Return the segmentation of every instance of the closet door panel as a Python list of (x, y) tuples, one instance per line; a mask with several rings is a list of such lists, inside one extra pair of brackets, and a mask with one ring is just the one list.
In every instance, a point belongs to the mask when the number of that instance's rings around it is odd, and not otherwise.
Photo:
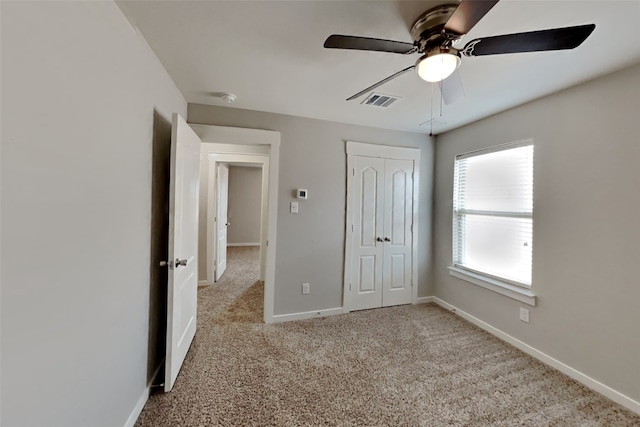
[(383, 306), (388, 306), (411, 303), (412, 269), (412, 235), (413, 213), (413, 161), (388, 159), (385, 163), (385, 193), (384, 226), (385, 248), (383, 256)]
[(354, 160), (353, 211), (353, 251), (352, 256), (351, 309), (355, 310), (382, 307), (383, 264), (383, 256), (384, 244), (377, 239), (382, 235), (384, 225), (383, 220), (385, 189), (384, 183), (385, 177), (385, 163), (384, 159), (359, 156), (355, 156)]

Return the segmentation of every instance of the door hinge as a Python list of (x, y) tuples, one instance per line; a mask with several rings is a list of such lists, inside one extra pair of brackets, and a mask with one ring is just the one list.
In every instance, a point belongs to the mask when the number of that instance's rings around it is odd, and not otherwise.
[(267, 239), (266, 241), (266, 246), (270, 245), (269, 244), (269, 242)]
[(354, 226), (352, 223), (352, 232), (354, 232)]
[(353, 290), (352, 289), (352, 285), (350, 282), (349, 287), (349, 291)]
[(353, 168), (352, 171), (352, 175), (355, 176), (355, 168)]
[(414, 227), (412, 223), (411, 225), (411, 233), (413, 233), (413, 232)]
[(217, 222), (217, 217), (214, 216), (214, 222)]

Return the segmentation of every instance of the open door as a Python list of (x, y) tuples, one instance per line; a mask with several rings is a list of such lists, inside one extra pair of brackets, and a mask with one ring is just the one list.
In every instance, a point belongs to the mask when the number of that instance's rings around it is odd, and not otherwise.
[(198, 210), (199, 188), (200, 139), (181, 116), (174, 112), (172, 122), (172, 135), (170, 181), (169, 234), (168, 287), (167, 320), (167, 338), (165, 368), (165, 392), (171, 391), (196, 331), (198, 268), (197, 259), (198, 243)]
[(229, 170), (227, 166), (223, 164), (218, 164), (217, 169), (217, 201), (216, 224), (216, 246), (215, 281), (218, 281), (226, 269), (227, 249), (227, 227), (230, 225), (228, 221), (228, 188)]

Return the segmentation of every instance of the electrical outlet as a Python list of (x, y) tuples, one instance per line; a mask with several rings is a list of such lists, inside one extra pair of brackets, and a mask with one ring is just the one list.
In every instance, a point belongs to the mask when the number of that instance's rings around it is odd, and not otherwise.
[(310, 293), (310, 284), (308, 283), (303, 283), (302, 286), (302, 294), (305, 295)]
[(520, 307), (520, 320), (524, 322), (529, 323), (529, 310), (524, 308)]

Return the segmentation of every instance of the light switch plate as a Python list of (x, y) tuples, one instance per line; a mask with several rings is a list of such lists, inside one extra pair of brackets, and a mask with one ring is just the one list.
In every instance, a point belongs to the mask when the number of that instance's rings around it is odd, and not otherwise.
[(299, 213), (298, 212), (298, 202), (296, 202), (292, 201), (290, 205), (290, 213), (295, 214)]

